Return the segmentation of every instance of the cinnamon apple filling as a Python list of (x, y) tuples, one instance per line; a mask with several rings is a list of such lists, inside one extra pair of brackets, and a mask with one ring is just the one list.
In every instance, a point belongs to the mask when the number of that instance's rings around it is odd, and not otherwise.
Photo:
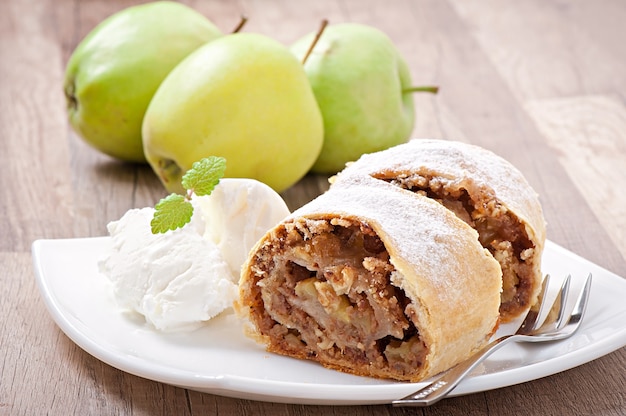
[(393, 274), (399, 273), (389, 261), (389, 255), (384, 245), (372, 229), (364, 223), (339, 218), (323, 219), (307, 219), (301, 218), (286, 223), (272, 231), (274, 235), (254, 254), (251, 270), (254, 278), (249, 287), (254, 287), (253, 317), (260, 332), (271, 339), (268, 350), (276, 352), (287, 351), (295, 356), (312, 359), (321, 358), (332, 367), (334, 362), (338, 368), (345, 360), (367, 366), (373, 375), (383, 375), (385, 367), (401, 374), (408, 374), (423, 364), (427, 351), (411, 318), (413, 308), (402, 290), (391, 283)]
[(439, 177), (428, 177), (416, 174), (389, 177), (375, 176), (375, 177), (405, 189), (421, 194), (439, 202), (478, 232), (480, 244), (491, 253), (501, 266), (503, 275), (503, 286), (500, 310), (502, 320), (506, 321), (520, 313), (529, 306), (534, 276), (533, 256), (535, 247), (526, 232), (524, 224), (510, 211), (487, 193), (477, 192), (470, 193), (457, 182)]

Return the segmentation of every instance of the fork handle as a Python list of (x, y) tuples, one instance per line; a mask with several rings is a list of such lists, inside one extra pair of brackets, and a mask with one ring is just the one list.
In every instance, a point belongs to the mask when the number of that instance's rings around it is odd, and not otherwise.
[(392, 402), (392, 406), (414, 406), (419, 407), (431, 405), (443, 398), (458, 385), (461, 380), (470, 373), (473, 369), (490, 355), (513, 339), (514, 335), (507, 335), (492, 341), (469, 358), (437, 376), (433, 381), (419, 390), (401, 399)]

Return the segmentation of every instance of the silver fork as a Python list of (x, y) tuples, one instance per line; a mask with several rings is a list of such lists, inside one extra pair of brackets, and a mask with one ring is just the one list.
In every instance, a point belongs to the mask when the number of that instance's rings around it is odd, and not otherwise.
[(572, 311), (567, 319), (565, 319), (565, 312), (571, 276), (566, 277), (546, 318), (540, 327), (539, 320), (543, 310), (547, 307), (546, 295), (548, 287), (549, 275), (545, 277), (540, 296), (539, 308), (530, 310), (518, 330), (513, 334), (503, 336), (489, 343), (471, 357), (439, 375), (423, 388), (403, 398), (392, 402), (393, 406), (428, 406), (442, 399), (458, 385), (461, 380), (492, 353), (510, 342), (541, 342), (561, 340), (571, 336), (579, 327), (585, 313), (591, 285), (592, 277), (590, 273), (578, 297)]

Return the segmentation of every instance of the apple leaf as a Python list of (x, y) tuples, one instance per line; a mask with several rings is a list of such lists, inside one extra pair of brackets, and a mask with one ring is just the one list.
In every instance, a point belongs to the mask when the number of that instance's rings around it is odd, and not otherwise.
[(194, 163), (189, 171), (188, 170), (182, 178), (182, 186), (187, 190), (199, 196), (210, 195), (210, 194), (223, 176), (226, 169), (226, 161), (223, 157), (210, 156)]
[(164, 233), (169, 230), (173, 230), (182, 227), (190, 221), (193, 213), (193, 206), (186, 197), (174, 193), (162, 199), (156, 204), (153, 218), (150, 223), (153, 234)]

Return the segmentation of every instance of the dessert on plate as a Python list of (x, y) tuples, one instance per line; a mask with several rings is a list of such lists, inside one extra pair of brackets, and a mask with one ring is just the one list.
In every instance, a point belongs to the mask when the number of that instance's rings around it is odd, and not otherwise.
[(358, 375), (415, 382), (439, 373), (467, 358), (488, 342), (500, 323), (519, 315), (528, 309), (536, 299), (541, 283), (539, 264), (545, 238), (545, 227), (537, 197), (518, 171), (500, 157), (477, 147), (453, 142), (421, 140), (365, 156), (339, 173), (328, 191), (291, 214), (257, 242), (242, 269), (236, 310), (250, 322), (248, 332), (273, 352), (297, 358), (314, 360), (327, 367)]

